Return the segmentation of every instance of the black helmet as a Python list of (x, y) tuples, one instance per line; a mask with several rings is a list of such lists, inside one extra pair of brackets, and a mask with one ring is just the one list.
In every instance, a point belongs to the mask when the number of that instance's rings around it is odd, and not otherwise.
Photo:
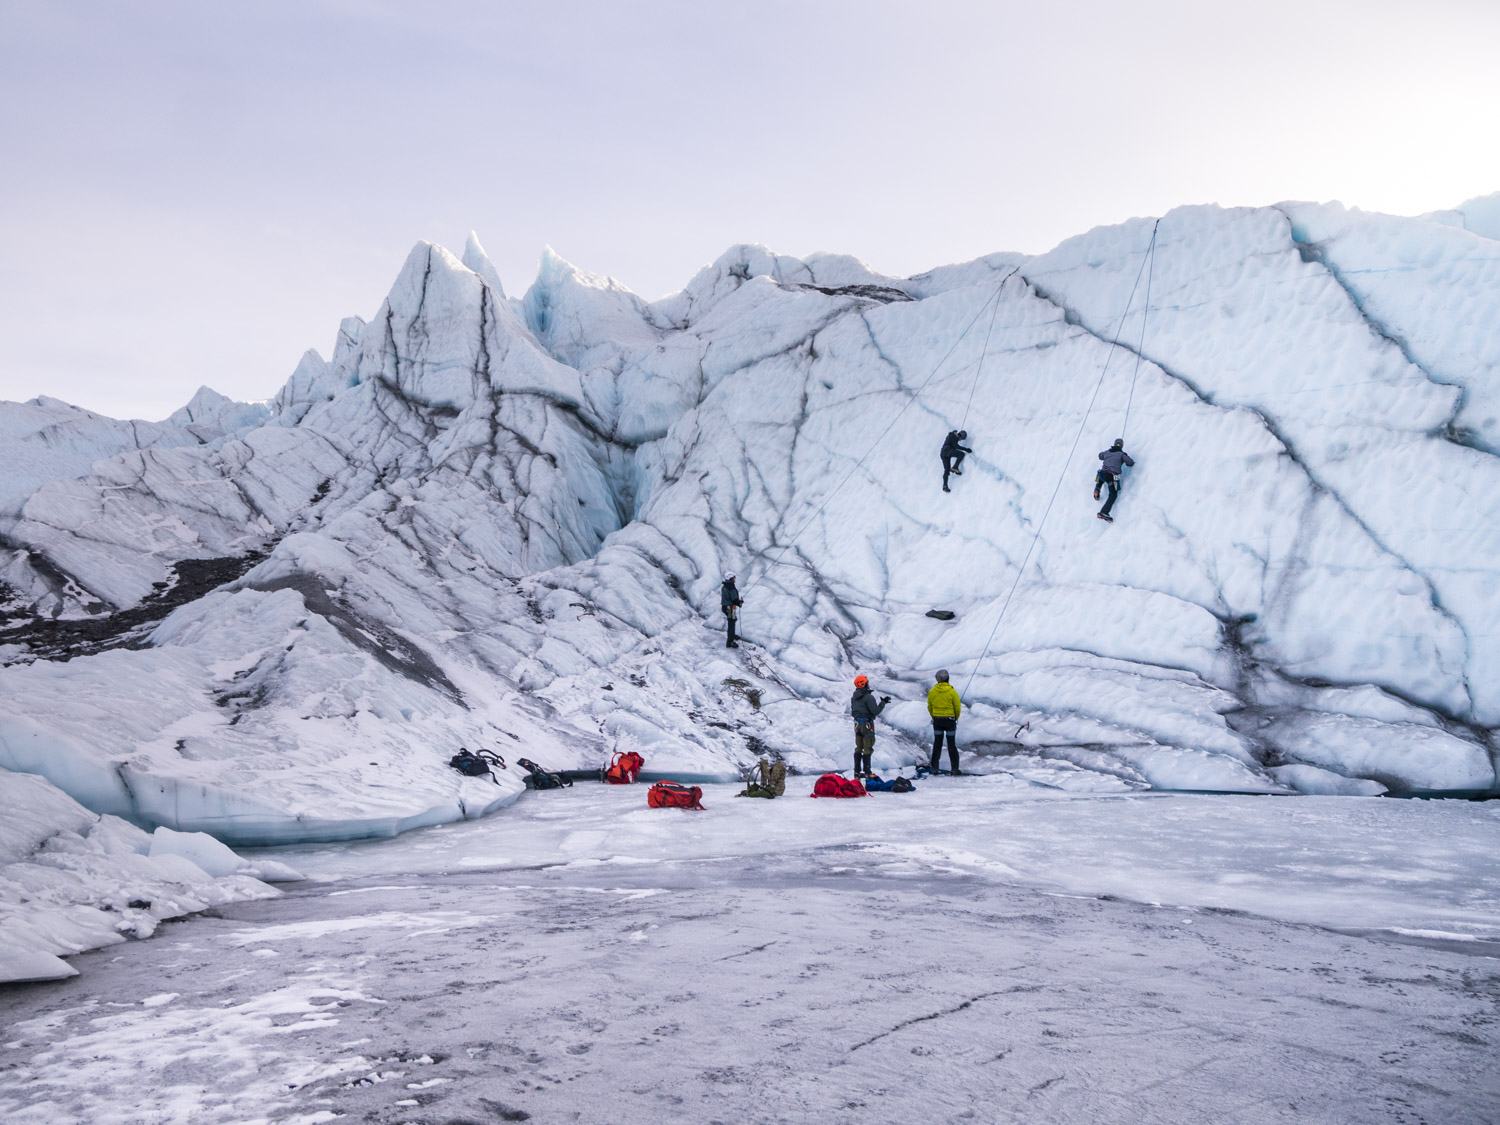
[(1124, 438), (1117, 438), (1114, 442), (1112, 448), (1118, 449), (1122, 449), (1124, 445)]
[(958, 437), (961, 441), (962, 440), (967, 438), (967, 430), (960, 430), (956, 432)]

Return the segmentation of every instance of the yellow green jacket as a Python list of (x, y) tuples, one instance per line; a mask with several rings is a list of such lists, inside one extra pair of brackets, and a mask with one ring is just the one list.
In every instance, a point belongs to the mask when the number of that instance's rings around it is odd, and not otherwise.
[(961, 713), (962, 705), (958, 692), (947, 682), (938, 682), (928, 691), (927, 702), (929, 714), (933, 717), (951, 717), (956, 719)]

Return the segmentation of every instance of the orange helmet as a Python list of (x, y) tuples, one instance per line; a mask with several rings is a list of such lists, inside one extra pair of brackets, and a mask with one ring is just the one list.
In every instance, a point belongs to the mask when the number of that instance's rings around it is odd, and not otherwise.
[(854, 681), (855, 687), (867, 687), (869, 682), (867, 676), (860, 674), (855, 677)]

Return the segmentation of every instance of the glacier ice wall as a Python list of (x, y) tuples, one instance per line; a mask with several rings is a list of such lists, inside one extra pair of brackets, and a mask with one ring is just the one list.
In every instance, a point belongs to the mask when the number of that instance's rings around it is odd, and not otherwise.
[[(419, 244), (375, 317), (343, 321), (331, 360), (309, 352), (278, 396), (257, 411), (207, 392), (156, 430), (124, 432), (106, 419), (72, 431), (73, 452), (38, 467), (0, 518), (0, 573), (9, 621), (0, 641), (0, 766), (43, 773), (90, 808), (247, 842), (373, 834), (488, 811), (518, 787), (456, 778), (441, 763), (460, 744), (576, 767), (633, 747), (664, 769), (721, 775), (768, 751), (805, 770), (845, 765), (847, 681), (863, 670), (896, 697), (876, 764), (911, 760), (922, 743), (930, 672), (946, 665), (966, 694), (965, 745), (1032, 778), (1088, 771), (1100, 784), (1251, 791), (1491, 788), (1500, 702), (1495, 500), (1500, 479), (1500, 242), (1443, 222), (1291, 204), (1253, 209), (1194, 207), (1087, 233), (1039, 256), (997, 255), (896, 280), (845, 256), (786, 257), (752, 245), (733, 248), (674, 295), (652, 303), (547, 251), (532, 289), (508, 299), (475, 237), (462, 256)], [(1111, 526), (1093, 519), (1093, 453), (1123, 433), (1136, 460)], [(724, 570), (740, 574), (750, 647), (725, 652), (715, 596)], [(938, 444), (962, 425), (976, 448), (950, 496), (939, 491)], [(41, 400), (4, 406), (0, 424), (19, 433), (38, 410), (70, 410)]]

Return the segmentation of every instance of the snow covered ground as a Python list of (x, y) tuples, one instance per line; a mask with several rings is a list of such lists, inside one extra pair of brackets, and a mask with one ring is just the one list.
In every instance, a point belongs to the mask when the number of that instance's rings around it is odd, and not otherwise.
[(83, 977), (0, 992), (0, 1115), (15, 1123), (588, 1121), (855, 1122), (959, 1121), (1136, 1122), (1491, 1122), (1500, 1096), (1494, 1062), (1500, 923), (1495, 803), (1133, 794), (1040, 796), (997, 778), (973, 778), (853, 801), (808, 801), (802, 778), (779, 801), (735, 800), (731, 785), (709, 785), (703, 813), (646, 809), (643, 789), (589, 785), (526, 796), (502, 815), (362, 842), (271, 849), (313, 878), (275, 899), (226, 906), (123, 953), (89, 953)]

